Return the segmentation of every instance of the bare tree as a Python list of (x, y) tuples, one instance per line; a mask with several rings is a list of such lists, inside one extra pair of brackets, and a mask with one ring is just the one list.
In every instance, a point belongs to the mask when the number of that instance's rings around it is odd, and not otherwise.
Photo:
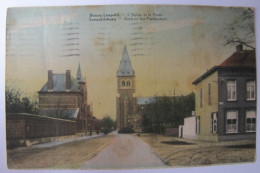
[(254, 9), (250, 8), (233, 8), (231, 9), (236, 16), (236, 18), (225, 28), (224, 29), (223, 34), (224, 32), (225, 45), (234, 44), (241, 44), (245, 46), (250, 48), (255, 49), (255, 23), (254, 18), (255, 20), (254, 13)]

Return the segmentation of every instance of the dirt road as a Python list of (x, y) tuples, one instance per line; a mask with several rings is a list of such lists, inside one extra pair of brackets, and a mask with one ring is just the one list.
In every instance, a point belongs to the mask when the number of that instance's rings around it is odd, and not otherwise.
[(51, 143), (41, 144), (37, 146), (24, 148), (18, 148), (7, 151), (7, 163), (9, 169), (78, 169), (88, 160), (89, 160), (106, 147), (111, 142), (115, 135), (111, 134), (111, 135), (88, 139), (83, 138), (82, 140), (76, 140), (72, 142), (68, 142), (64, 144), (56, 145), (57, 143)]
[(179, 139), (172, 137), (163, 136), (151, 134), (143, 134), (139, 137), (135, 135), (119, 134), (114, 133), (109, 135), (90, 139), (84, 139), (89, 137), (80, 138), (80, 140), (70, 141), (67, 143), (56, 145), (57, 143), (42, 144), (37, 146), (25, 148), (18, 148), (7, 151), (7, 160), (9, 169), (107, 169), (140, 168), (164, 167), (173, 166), (173, 167), (211, 165), (232, 163), (255, 162), (255, 146), (250, 143), (250, 141), (241, 141), (235, 145), (233, 142), (227, 142), (211, 143), (195, 141), (186, 141), (183, 139)]
[(137, 137), (133, 135), (123, 134), (117, 134), (111, 143), (95, 157), (88, 161), (83, 167), (83, 169), (114, 169), (135, 168), (139, 168), (166, 167), (163, 163), (159, 158), (153, 151), (150, 146)]
[(185, 166), (206, 166), (219, 164), (236, 163), (255, 162), (255, 154), (256, 150), (254, 142), (252, 140), (236, 141), (217, 142), (219, 143), (211, 142), (193, 141), (172, 137), (150, 134), (142, 134), (140, 138), (149, 144), (157, 154), (158, 154), (165, 164), (176, 167)]

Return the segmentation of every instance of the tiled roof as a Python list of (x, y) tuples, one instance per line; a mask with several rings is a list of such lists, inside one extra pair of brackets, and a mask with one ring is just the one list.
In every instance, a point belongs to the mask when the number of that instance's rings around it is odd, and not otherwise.
[(137, 99), (137, 105), (144, 105), (149, 104), (157, 102), (156, 101), (155, 97), (139, 97), (135, 98)]
[(227, 59), (218, 66), (232, 66), (232, 67), (236, 66), (243, 67), (255, 67), (256, 65), (256, 58), (255, 51), (253, 50), (245, 50), (241, 51), (237, 51), (234, 53)]
[(7, 113), (6, 116), (9, 117), (17, 117), (17, 116), (21, 118), (24, 117), (29, 117), (33, 118), (33, 117), (37, 118), (46, 119), (58, 120), (61, 121), (74, 122), (74, 120), (72, 119), (66, 119), (56, 118), (48, 116), (39, 115), (24, 113)]
[(50, 117), (58, 118), (67, 119), (76, 119), (79, 111), (79, 108), (72, 109), (68, 109), (64, 108), (65, 109), (59, 109), (61, 110), (55, 109), (43, 109), (39, 111), (39, 115)]
[(120, 64), (119, 69), (117, 73), (117, 76), (121, 77), (124, 76), (134, 76), (134, 72), (132, 67), (130, 59), (126, 46), (125, 46), (122, 58)]
[(255, 50), (240, 50), (242, 51), (237, 51), (235, 52), (229, 57), (219, 65), (213, 67), (198, 78), (191, 84), (195, 84), (199, 83), (202, 80), (206, 78), (218, 69), (222, 67), (223, 68), (245, 68), (252, 67), (252, 68), (256, 67), (256, 59)]
[[(56, 92), (61, 92), (66, 91), (66, 74), (53, 74), (53, 91)], [(76, 79), (72, 78), (71, 79), (71, 91), (79, 91), (78, 88), (79, 85)], [(46, 82), (46, 83), (40, 91), (48, 91), (47, 86), (48, 82)]]

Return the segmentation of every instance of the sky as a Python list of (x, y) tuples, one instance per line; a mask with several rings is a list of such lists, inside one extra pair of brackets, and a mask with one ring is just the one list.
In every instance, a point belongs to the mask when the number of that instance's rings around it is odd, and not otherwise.
[[(219, 64), (235, 51), (235, 46), (224, 46), (223, 31), (237, 16), (232, 9), (222, 7), (154, 5), (149, 6), (139, 5), (129, 6), (93, 6), (18, 8), (9, 8), (7, 14), (6, 35), (6, 83), (18, 87), (23, 91), (23, 95), (29, 96), (40, 90), (47, 81), (47, 71), (52, 69), (54, 73), (63, 73), (67, 70), (71, 70), (72, 76), (76, 77), (77, 68), (80, 62), (82, 73), (87, 81), (88, 103), (92, 103), (95, 116), (99, 118), (109, 115), (115, 118), (116, 114), (117, 79), (116, 75), (125, 46), (127, 47), (134, 71), (136, 75), (136, 97), (159, 96), (172, 96), (175, 89), (176, 95), (186, 95), (194, 90), (192, 82), (212, 67)], [(108, 16), (109, 21), (97, 21), (102, 15)]]

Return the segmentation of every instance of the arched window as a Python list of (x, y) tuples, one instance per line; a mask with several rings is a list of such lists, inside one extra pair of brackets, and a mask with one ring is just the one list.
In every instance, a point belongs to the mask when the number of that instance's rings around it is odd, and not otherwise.
[(125, 87), (125, 81), (122, 81), (122, 87)]
[(128, 80), (126, 84), (129, 88), (130, 85), (130, 81)]

